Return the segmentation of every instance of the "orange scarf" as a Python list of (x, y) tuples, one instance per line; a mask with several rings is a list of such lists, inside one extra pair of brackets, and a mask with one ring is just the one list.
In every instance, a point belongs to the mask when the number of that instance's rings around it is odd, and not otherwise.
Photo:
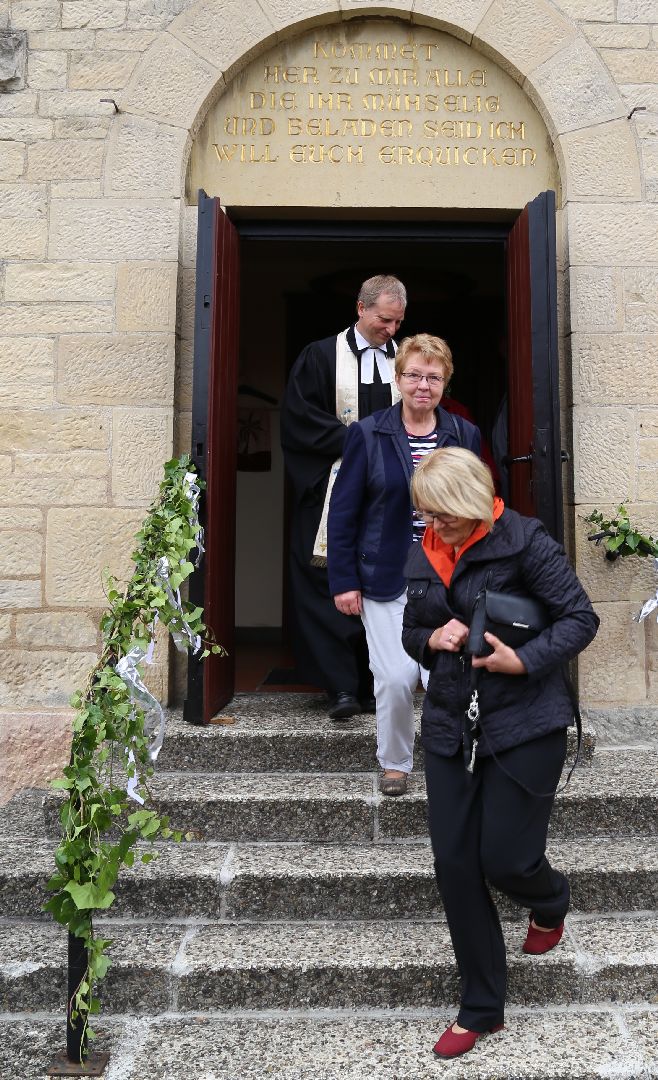
[[(432, 526), (428, 526), (425, 530), (422, 542), (423, 549), (430, 563), (446, 587), (449, 587), (456, 564), (463, 554), (478, 541), (489, 533), (491, 528), (486, 522), (480, 521), (473, 530), (462, 546), (456, 552), (453, 546), (442, 541), (434, 530)], [(495, 495), (493, 506), (493, 518), (495, 522), (502, 515), (504, 508), (503, 500)]]

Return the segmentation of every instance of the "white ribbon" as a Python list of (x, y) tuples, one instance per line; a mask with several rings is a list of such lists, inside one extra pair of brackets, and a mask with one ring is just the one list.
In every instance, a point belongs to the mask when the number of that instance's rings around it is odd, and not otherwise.
[[(137, 790), (139, 781), (136, 768), (132, 775), (129, 775), (126, 787), (126, 793), (131, 799), (141, 805), (144, 805), (145, 801)], [(132, 750), (127, 750), (128, 760), (129, 764), (136, 766), (134, 754)]]
[[(145, 732), (148, 725), (155, 732), (147, 751), (150, 762), (155, 763), (164, 741), (165, 731), (165, 718), (162, 706), (144, 684), (139, 669), (139, 664), (143, 661), (150, 666), (153, 662), (158, 615), (157, 610), (149, 629), (149, 640), (146, 651), (136, 645), (116, 663), (115, 670), (127, 686), (132, 705), (139, 704), (144, 713)], [(172, 590), (169, 580), (169, 561), (164, 555), (157, 563), (156, 575), (161, 581), (169, 601), (178, 613), (170, 632), (179, 651), (186, 651), (185, 639), (195, 654), (201, 649), (201, 637), (193, 633), (184, 615), (179, 589)], [(183, 482), (186, 496), (192, 505), (188, 520), (195, 531), (195, 541), (197, 549), (196, 567), (204, 551), (204, 531), (199, 521), (198, 510), (200, 493), (196, 473), (186, 472)], [(128, 764), (134, 766), (133, 774), (128, 777), (126, 788), (127, 796), (143, 806), (145, 801), (137, 792), (139, 781), (133, 749), (127, 750)], [(150, 723), (154, 716), (156, 722)]]
[[(635, 621), (639, 623), (655, 610), (658, 609), (658, 590), (657, 588), (655, 595), (647, 600), (644, 604), (640, 612), (633, 617)], [(655, 569), (658, 570), (658, 558), (654, 560)], [(657, 616), (657, 623), (658, 621), (658, 614)]]
[(197, 473), (187, 472), (184, 477), (183, 481), (186, 494), (192, 506), (192, 512), (188, 519), (189, 522), (195, 530), (195, 539), (197, 550), (197, 554), (194, 565), (198, 567), (201, 557), (205, 550), (204, 545), (204, 530), (199, 521), (199, 510), (198, 510), (200, 494), (200, 489), (197, 483)]
[[(164, 741), (165, 731), (165, 716), (161, 705), (144, 684), (139, 669), (139, 664), (143, 661), (148, 664), (152, 665), (155, 646), (155, 635), (158, 618), (157, 611), (150, 627), (149, 641), (146, 651), (139, 646), (135, 646), (116, 663), (115, 669), (128, 688), (130, 699), (133, 704), (139, 704), (144, 712), (145, 729), (152, 717), (156, 718), (153, 727), (155, 735), (148, 747), (148, 757), (151, 762), (155, 763)], [(186, 651), (186, 640), (195, 654), (201, 649), (202, 642), (200, 635), (194, 635), (184, 615), (179, 589), (174, 593), (169, 582), (169, 565), (167, 557), (163, 556), (158, 562), (155, 574), (161, 581), (170, 603), (177, 611), (176, 628), (170, 627), (170, 632), (179, 651)], [(136, 775), (128, 778), (126, 791), (130, 798), (143, 803), (136, 790), (138, 782)], [(128, 755), (129, 762), (136, 763), (131, 749)]]
[(134, 704), (139, 704), (143, 709), (145, 717), (145, 727), (152, 717), (157, 717), (153, 727), (156, 732), (155, 736), (148, 748), (149, 758), (152, 762), (156, 761), (164, 740), (165, 728), (165, 721), (164, 712), (161, 705), (144, 684), (139, 671), (139, 664), (144, 660), (148, 665), (152, 663), (155, 630), (155, 619), (151, 627), (151, 638), (146, 652), (139, 646), (135, 646), (123, 657), (117, 662), (115, 669), (128, 688), (130, 700)]
[(161, 580), (169, 602), (178, 612), (175, 629), (173, 621), (169, 629), (178, 650), (182, 652), (186, 651), (185, 639), (195, 655), (201, 648), (202, 642), (200, 635), (193, 633), (186, 620), (183, 611), (179, 588), (173, 591), (169, 581), (170, 571), (168, 558), (164, 556), (157, 562), (156, 575)]
[[(151, 625), (151, 637), (146, 651), (137, 645), (116, 663), (115, 669), (128, 688), (130, 699), (133, 705), (138, 704), (143, 708), (145, 728), (150, 719), (155, 715), (156, 721), (153, 725), (155, 736), (150, 743), (147, 751), (149, 759), (152, 763), (156, 761), (164, 740), (165, 730), (165, 721), (164, 712), (160, 704), (143, 683), (138, 666), (141, 661), (151, 664), (154, 650), (156, 618)], [(127, 777), (126, 792), (129, 797), (141, 805), (145, 804), (137, 789), (139, 782), (133, 750), (127, 750), (128, 762), (136, 767), (132, 774)]]

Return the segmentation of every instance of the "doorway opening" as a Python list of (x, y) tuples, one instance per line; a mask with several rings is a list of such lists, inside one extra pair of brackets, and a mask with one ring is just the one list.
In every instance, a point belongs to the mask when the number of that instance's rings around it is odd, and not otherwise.
[(355, 320), (356, 295), (363, 280), (377, 273), (392, 273), (405, 283), (410, 301), (398, 339), (423, 331), (446, 338), (454, 354), (455, 374), (445, 396), (476, 421), (488, 445), (504, 404), (507, 381), (506, 338), (506, 241), (509, 225), (415, 222), (392, 226), (390, 222), (267, 222), (253, 221), (236, 222), (240, 240), (240, 294), (238, 396), (238, 461), (236, 497), (235, 650), (236, 691), (310, 690), (294, 667), (290, 643), (287, 585), (287, 502), (283, 458), (279, 440), (279, 408), (290, 368), (306, 343), (337, 333)]
[[(513, 223), (382, 222), (320, 221), (232, 221), (216, 199), (199, 192), (192, 418), (192, 460), (206, 486), (202, 507), (207, 552), (190, 584), (190, 600), (204, 607), (204, 616), (228, 652), (203, 662), (190, 658), (184, 716), (193, 723), (209, 723), (235, 692), (236, 635), (286, 645), (285, 490), (275, 414), (289, 366), (305, 341), (336, 332), (351, 322), (359, 283), (374, 271), (389, 270), (404, 279), (413, 295), (404, 331), (437, 329), (454, 348), (458, 371), (452, 391), (489, 436), (496, 430), (496, 414), (508, 418), (506, 440), (498, 442), (498, 460), (505, 458), (511, 508), (538, 517), (557, 540), (563, 539), (562, 463), (567, 457), (560, 447), (555, 193), (548, 189), (526, 205)], [(241, 467), (238, 473), (238, 386), (250, 409), (241, 424)], [(251, 477), (242, 483), (237, 510), (240, 523), (236, 533), (236, 489), (244, 471)], [(259, 688), (276, 685), (267, 671)], [(259, 446), (250, 437), (260, 424)], [(254, 597), (260, 612), (254, 625)], [(236, 564), (239, 611), (236, 619)], [(259, 414), (254, 404), (271, 406)], [(243, 295), (241, 328), (239, 289)], [(508, 401), (502, 409), (501, 388)]]

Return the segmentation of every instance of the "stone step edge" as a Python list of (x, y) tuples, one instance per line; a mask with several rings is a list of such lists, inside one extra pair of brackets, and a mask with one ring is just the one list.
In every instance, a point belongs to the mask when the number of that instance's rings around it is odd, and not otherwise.
[[(299, 1008), (212, 1010), (197, 1010), (193, 1013), (170, 1010), (153, 1014), (113, 1013), (110, 1019), (113, 1025), (126, 1020), (140, 1024), (144, 1022), (156, 1024), (162, 1019), (181, 1019), (188, 1020), (192, 1017), (203, 1019), (216, 1019), (230, 1024), (238, 1019), (288, 1021), (306, 1020), (310, 1022), (351, 1019), (401, 1021), (412, 1019), (436, 1019), (437, 1015), (448, 1015), (452, 1011), (444, 1006), (427, 1006), (383, 1008), (350, 1006), (345, 1008), (338, 1007), (305, 1009)], [(581, 1003), (550, 1003), (540, 1006), (505, 1004), (506, 1016), (536, 1018), (546, 1013), (555, 1016), (604, 1014), (615, 1015), (627, 1015), (641, 1012), (658, 1018), (658, 1003), (621, 1002)], [(55, 1020), (65, 1026), (65, 1018), (59, 1010), (0, 1012), (0, 1023), (22, 1021)]]
[[(265, 738), (269, 740), (316, 739), (324, 743), (346, 741), (352, 739), (367, 739), (374, 747), (376, 743), (376, 732), (374, 715), (364, 719), (356, 717), (342, 722), (325, 720), (325, 724), (308, 725), (300, 720), (296, 722), (293, 714), (287, 717), (273, 717), (269, 725), (266, 717), (237, 717), (233, 723), (223, 724), (193, 725), (178, 719), (170, 719), (166, 725), (161, 757), (165, 758), (167, 745), (177, 740), (202, 744), (242, 741)], [(582, 730), (583, 752), (586, 742), (596, 743), (597, 734), (594, 726), (583, 719)], [(570, 751), (577, 741), (576, 727), (572, 724), (567, 730)], [(418, 717), (415, 722), (416, 748), (423, 750), (419, 742), (421, 727)], [(635, 748), (645, 746), (634, 741), (629, 746)], [(615, 750), (614, 744), (606, 744), (605, 750)], [(656, 745), (647, 740), (647, 746)]]
[[(158, 870), (160, 861), (179, 853), (183, 858), (194, 851), (221, 854), (221, 867), (218, 873), (222, 884), (228, 884), (238, 872), (245, 873), (244, 869), (235, 870), (235, 864), (246, 853), (265, 854), (276, 850), (277, 854), (290, 853), (295, 855), (298, 868), (300, 856), (322, 852), (351, 858), (358, 848), (363, 853), (388, 855), (412, 852), (427, 855), (421, 867), (408, 868), (405, 873), (432, 875), (431, 845), (428, 837), (403, 839), (388, 839), (379, 841), (329, 842), (296, 840), (292, 841), (184, 841), (174, 845), (162, 840), (152, 844), (140, 841), (135, 848), (136, 857), (143, 852), (156, 852), (160, 858), (149, 865), (149, 871)], [(613, 855), (611, 862), (593, 867), (574, 860), (584, 851), (597, 853), (606, 845), (613, 845), (625, 854), (639, 855), (638, 844), (658, 859), (658, 836), (610, 836), (598, 835), (593, 837), (549, 838), (548, 853), (551, 860), (565, 864), (565, 873), (582, 872), (619, 872)], [(58, 843), (49, 837), (36, 838), (12, 834), (3, 838), (5, 847), (19, 845), (24, 857), (20, 867), (13, 866), (19, 876), (40, 871), (46, 859), (47, 866), (44, 872), (51, 876), (55, 868), (53, 857)], [(144, 870), (137, 857), (134, 868), (121, 871), (126, 876), (140, 875)], [(304, 868), (304, 875), (326, 876), (326, 870)], [(340, 871), (341, 877), (350, 872), (359, 873), (357, 868), (349, 867)], [(7, 869), (2, 860), (0, 847), (0, 875), (6, 874)], [(637, 863), (638, 859), (630, 858), (628, 863)], [(333, 868), (335, 877), (337, 865), (334, 861)], [(271, 872), (277, 876), (278, 867)], [(374, 873), (370, 866), (367, 873)]]
[[(383, 934), (392, 926), (421, 926), (429, 929), (436, 925), (446, 927), (446, 920), (443, 909), (432, 914), (395, 918), (359, 917), (321, 918), (313, 919), (273, 917), (265, 922), (254, 917), (225, 919), (209, 916), (184, 916), (158, 917), (123, 915), (112, 912), (108, 915), (98, 914), (94, 919), (94, 926), (108, 932), (115, 928), (147, 928), (158, 929), (169, 928), (183, 931), (219, 926), (230, 927), (234, 929), (256, 927), (262, 930), (264, 926), (282, 927), (333, 926), (361, 927), (364, 923), (381, 926)], [(612, 910), (607, 912), (571, 910), (566, 917), (567, 928), (590, 924), (595, 925), (603, 922), (657, 921), (656, 910), (649, 908), (644, 909)], [(42, 929), (49, 923), (53, 932), (66, 934), (66, 928), (49, 916), (45, 919), (33, 916), (0, 916), (0, 931), (7, 928), (23, 928), (28, 932), (30, 927)], [(526, 928), (528, 916), (524, 909), (518, 908), (512, 913), (500, 918), (506, 927)]]
[[(402, 1008), (446, 1004), (457, 999), (457, 973), (445, 923), (432, 943), (431, 934), (435, 921), (416, 922), (413, 936), (403, 921), (396, 921), (397, 940), (393, 950), (380, 957), (380, 940), (387, 941), (385, 923), (368, 921), (369, 935), (359, 950), (357, 937), (346, 936), (343, 950), (338, 937), (330, 950), (320, 957), (312, 952), (316, 939), (330, 928), (336, 935), (347, 928), (343, 922), (308, 924), (307, 955), (284, 937), (267, 944), (267, 928), (253, 923), (238, 928), (216, 923), (216, 928), (227, 931), (226, 939), (202, 937), (206, 926), (173, 926), (169, 937), (160, 932), (149, 940), (150, 927), (140, 926), (137, 936), (129, 922), (105, 921), (97, 925), (97, 932), (116, 940), (108, 981), (99, 988), (109, 1010), (117, 1000), (117, 1013), (126, 1007), (126, 1000), (141, 1003), (134, 1011), (145, 1014), (157, 1004), (158, 1011), (177, 1008), (186, 1014), (198, 1012), (201, 997), (227, 995), (221, 1013), (283, 1005), (312, 1008), (342, 1007), (340, 997), (361, 1000), (359, 1007), (374, 1007), (378, 997), (391, 1008), (390, 991)], [(632, 961), (623, 962), (624, 940), (619, 941), (617, 954), (602, 951), (602, 941), (591, 946), (578, 930), (600, 924), (600, 919), (569, 917), (563, 945), (546, 957), (530, 958), (521, 953), (525, 921), (506, 925), (510, 1001), (521, 1006), (570, 1002), (575, 1006), (648, 1000), (658, 1003), (654, 993), (658, 958), (657, 941), (648, 940), (646, 963), (636, 948)], [(16, 923), (2, 928), (16, 933), (1, 935), (3, 956), (0, 966), (0, 993), (5, 1002), (13, 998), (19, 1012), (26, 1009), (26, 999), (45, 1011), (65, 993), (66, 932), (56, 924), (40, 927), (36, 946), (40, 959), (32, 962), (20, 948), (25, 925)], [(245, 939), (258, 930), (252, 954), (240, 943), (241, 963), (232, 964), (230, 949), (239, 942), (241, 928)], [(654, 917), (650, 914), (625, 920), (621, 933), (642, 932)], [(269, 951), (265, 959), (258, 962), (264, 939)]]
[[(253, 770), (225, 768), (209, 769), (179, 766), (161, 769), (158, 761), (153, 780), (164, 782), (186, 778), (192, 784), (195, 779), (220, 781), (230, 778), (239, 783), (249, 781), (264, 781), (283, 778), (304, 781), (308, 779), (326, 778), (329, 782), (339, 779), (347, 781), (370, 779), (377, 781), (383, 770), (374, 760), (372, 765), (349, 769), (345, 768), (329, 770), (317, 768), (258, 769)], [(627, 747), (627, 753), (634, 755), (633, 760), (606, 749), (599, 753), (594, 764), (579, 762), (576, 771), (589, 779), (598, 775), (603, 779), (614, 773), (616, 779), (621, 772), (633, 773), (638, 766), (635, 757), (638, 753), (638, 747)], [(424, 781), (424, 770), (422, 765), (415, 764), (409, 775), (420, 783)], [(573, 762), (568, 756), (562, 772), (561, 785), (569, 773)], [(658, 760), (658, 752), (651, 750), (652, 756), (642, 763), (647, 768)], [(44, 794), (58, 794), (51, 789), (44, 789)], [(658, 776), (655, 784), (658, 790)]]
[[(255, 959), (248, 954), (249, 938), (277, 937), (277, 956), (268, 955), (261, 965), (276, 969), (290, 968), (300, 964), (328, 968), (339, 965), (347, 969), (352, 959), (361, 963), (367, 960), (371, 968), (390, 966), (391, 953), (381, 956), (381, 942), (389, 942), (395, 934), (408, 938), (409, 952), (395, 961), (400, 966), (433, 966), (453, 962), (445, 916), (441, 916), (407, 919), (362, 919), (274, 920), (266, 923), (251, 919), (226, 921), (221, 919), (156, 920), (115, 916), (95, 919), (96, 936), (116, 936), (125, 943), (134, 935), (145, 948), (155, 943), (156, 953), (149, 962), (179, 975), (187, 973), (195, 965), (188, 955), (189, 947), (208, 930), (223, 931), (235, 941), (243, 934), (248, 948), (242, 947), (244, 967), (250, 970), (259, 967), (261, 942), (257, 940), (254, 946)], [(568, 963), (589, 976), (611, 964), (632, 968), (658, 966), (658, 932), (653, 911), (645, 910), (604, 914), (576, 912), (567, 916), (564, 936), (559, 948), (538, 962)], [(66, 928), (57, 923), (7, 917), (0, 919), (0, 974), (20, 975), (23, 962), (6, 959), (7, 950), (15, 949), (18, 955), (27, 930), (37, 934), (39, 960), (24, 963), (46, 966), (55, 966), (47, 950), (60, 948), (66, 944)], [(611, 933), (609, 946), (588, 947), (587, 933), (592, 927), (600, 928), (602, 923), (620, 927), (622, 932), (637, 929), (639, 943), (644, 948), (629, 955), (642, 958), (627, 960), (618, 954), (625, 948)], [(289, 949), (290, 941), (275, 934), (284, 929), (292, 932), (302, 930), (310, 939), (335, 931), (339, 936), (326, 956), (312, 954), (307, 957)], [(508, 960), (533, 963), (520, 952), (528, 916), (519, 912), (502, 921), (509, 949)], [(237, 971), (240, 965), (216, 957), (216, 967)], [(170, 958), (158, 954), (165, 931), (171, 935), (165, 943)], [(414, 954), (411, 945), (423, 945), (427, 939), (427, 956)], [(640, 936), (648, 924), (655, 932), (653, 941)], [(432, 941), (422, 936), (433, 932), (438, 936)], [(436, 947), (444, 951), (438, 956), (431, 950)], [(354, 931), (355, 941), (350, 940), (349, 931)], [(136, 962), (128, 960), (122, 966), (127, 967)]]
[[(253, 774), (225, 778), (196, 776), (195, 781), (179, 774), (164, 774), (150, 784), (151, 808), (169, 819), (170, 826), (187, 837), (186, 843), (259, 843), (377, 843), (428, 839), (427, 802), (424, 782), (415, 774), (404, 797), (393, 799), (380, 795), (377, 778), (366, 774), (351, 775), (347, 785), (344, 776), (313, 778), (313, 783), (291, 784)], [(647, 776), (642, 787), (618, 772), (605, 778), (599, 774), (594, 782), (574, 778), (568, 790), (558, 793), (548, 829), (550, 839), (633, 838), (638, 841), (658, 835), (658, 782)], [(59, 810), (63, 800), (57, 792), (43, 799), (41, 832), (45, 839), (57, 840), (61, 833)], [(581, 775), (590, 776), (592, 771), (583, 769)]]
[[(110, 1072), (127, 1080), (144, 1080), (146, 1062), (152, 1075), (189, 1080), (192, 1060), (209, 1080), (273, 1077), (360, 1080), (369, 1075), (376, 1080), (435, 1080), (443, 1076), (474, 1078), (512, 1076), (519, 1080), (555, 1080), (556, 1075), (581, 1080), (613, 1076), (621, 1080), (646, 1080), (657, 1075), (654, 1045), (648, 1027), (658, 1022), (656, 1010), (640, 1003), (632, 1006), (532, 1008), (511, 1006), (506, 1011), (506, 1031), (486, 1039), (467, 1060), (454, 1066), (439, 1064), (430, 1052), (435, 1039), (455, 1017), (454, 1009), (275, 1011), (228, 1016), (211, 1013), (102, 1016), (95, 1050), (110, 1051)], [(0, 1015), (0, 1059), (21, 1058), (26, 1044), (45, 1062), (64, 1047), (65, 1033), (63, 1013)], [(16, 1080), (16, 1070), (8, 1075)]]
[[(345, 916), (355, 918), (426, 916), (431, 918), (439, 905), (429, 843), (416, 841), (408, 844), (239, 844), (157, 845), (162, 859), (124, 872), (117, 884), (117, 912), (140, 915), (145, 909), (162, 910), (169, 916), (204, 914), (213, 918), (263, 919), (281, 917), (340, 919)], [(653, 907), (658, 883), (658, 841), (603, 840), (597, 837), (595, 842), (566, 840), (549, 843), (549, 856), (572, 880), (574, 910), (610, 912)], [(9, 917), (28, 913), (39, 920), (41, 905), (46, 898), (45, 883), (52, 874), (52, 845), (41, 842), (29, 845), (13, 839), (0, 866), (1, 913)], [(629, 890), (635, 901), (629, 906)]]

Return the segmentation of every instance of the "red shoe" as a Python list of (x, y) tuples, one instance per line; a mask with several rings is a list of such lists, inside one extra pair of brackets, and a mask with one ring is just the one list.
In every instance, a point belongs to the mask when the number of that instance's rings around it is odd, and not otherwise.
[(481, 1033), (468, 1030), (463, 1033), (454, 1033), (451, 1024), (442, 1035), (433, 1048), (433, 1052), (437, 1057), (446, 1058), (451, 1058), (459, 1056), (472, 1050), (478, 1040), (488, 1033), (493, 1033), (503, 1029), (504, 1025), (499, 1024), (485, 1032)]
[(532, 926), (532, 916), (531, 916), (525, 942), (523, 943), (522, 950), (526, 953), (536, 955), (542, 954), (547, 952), (554, 948), (561, 940), (564, 930), (564, 921), (557, 927), (553, 929), (544, 931), (539, 930)]

